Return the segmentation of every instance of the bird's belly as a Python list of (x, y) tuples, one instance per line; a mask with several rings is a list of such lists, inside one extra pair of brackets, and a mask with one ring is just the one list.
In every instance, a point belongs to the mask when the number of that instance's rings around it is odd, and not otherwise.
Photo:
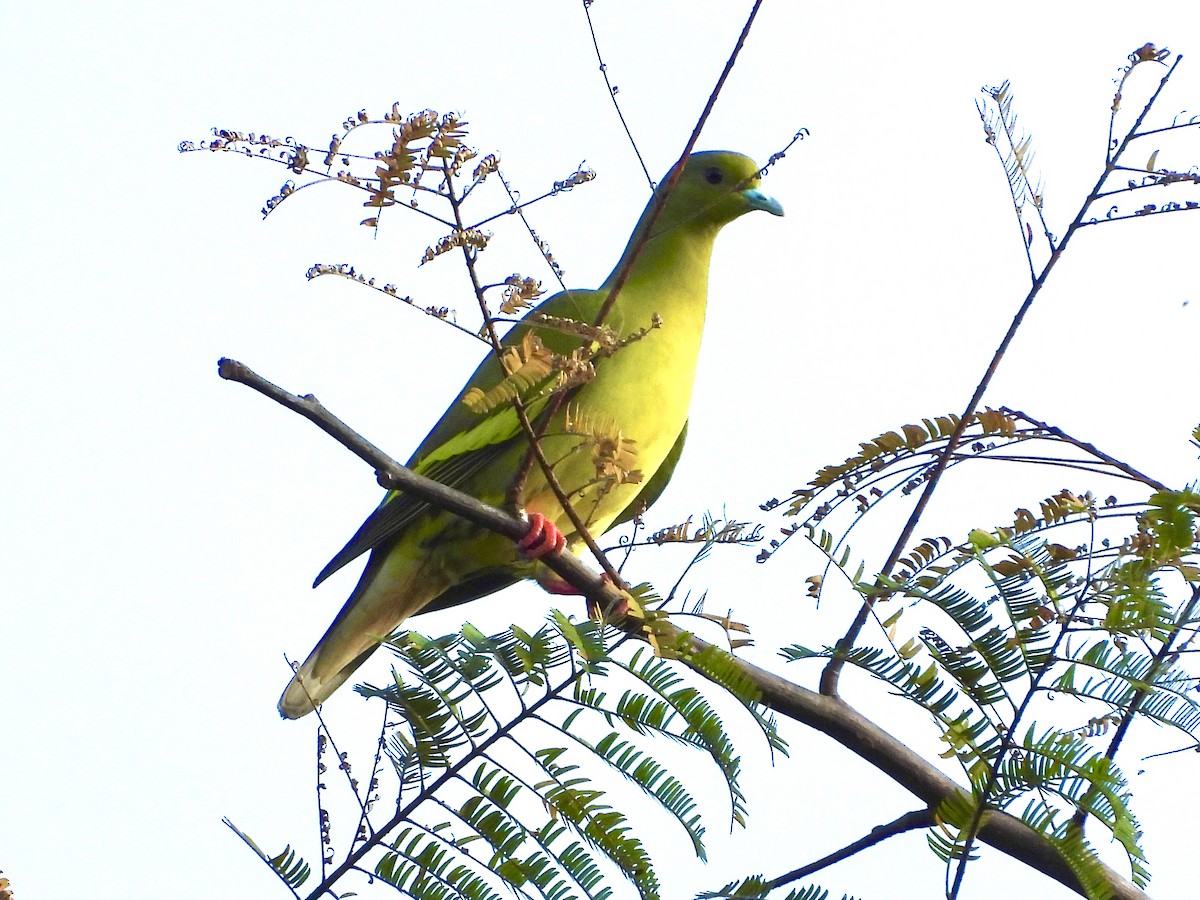
[[(596, 378), (582, 387), (556, 421), (542, 444), (556, 478), (582, 520), (593, 534), (600, 535), (633, 500), (666, 459), (686, 422), (694, 377), (697, 347), (677, 347), (671, 341), (654, 340), (656, 334), (625, 348), (604, 362)], [(566, 535), (575, 531), (540, 471), (531, 474), (526, 495), (526, 507), (551, 518)]]

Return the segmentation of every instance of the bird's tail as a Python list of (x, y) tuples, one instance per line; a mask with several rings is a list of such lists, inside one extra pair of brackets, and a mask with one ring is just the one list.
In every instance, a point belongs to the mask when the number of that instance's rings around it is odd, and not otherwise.
[(288, 719), (296, 719), (306, 715), (331, 696), (400, 624), (441, 592), (444, 586), (415, 576), (412, 565), (392, 554), (381, 562), (371, 559), (355, 589), (332, 624), (287, 685), (278, 703), (280, 715)]
[(322, 649), (319, 643), (286, 687), (278, 703), (278, 709), (282, 718), (297, 719), (309, 713), (331, 696), (375, 650), (380, 645), (376, 642), (336, 671), (320, 677), (317, 670), (317, 665)]

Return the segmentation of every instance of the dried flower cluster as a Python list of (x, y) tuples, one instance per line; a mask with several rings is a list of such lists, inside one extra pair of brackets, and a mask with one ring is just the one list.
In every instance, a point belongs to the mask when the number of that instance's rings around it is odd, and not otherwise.
[(618, 485), (640, 483), (643, 479), (643, 473), (635, 467), (637, 462), (636, 441), (624, 437), (616, 422), (580, 416), (578, 410), (568, 406), (566, 411), (565, 426), (567, 433), (584, 439), (579, 446), (590, 447), (592, 461), (596, 471), (596, 480), (601, 495)]
[(434, 245), (427, 247), (420, 261), (420, 266), (457, 247), (466, 247), (473, 251), (478, 252), (486, 248), (488, 242), (492, 236), (491, 232), (483, 231), (477, 228), (457, 229), (438, 240)]
[(545, 293), (541, 286), (541, 282), (531, 277), (523, 277), (517, 272), (505, 279), (500, 312), (506, 315), (512, 315), (521, 309), (530, 308), (536, 300)]

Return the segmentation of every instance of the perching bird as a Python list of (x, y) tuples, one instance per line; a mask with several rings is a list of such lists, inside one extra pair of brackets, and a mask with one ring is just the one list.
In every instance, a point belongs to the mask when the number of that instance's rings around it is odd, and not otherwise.
[[(682, 450), (705, 313), (710, 256), (717, 233), (726, 224), (755, 209), (783, 215), (781, 204), (759, 190), (758, 168), (749, 157), (729, 152), (693, 153), (635, 260), (604, 323), (622, 338), (635, 337), (610, 355), (594, 355), (594, 376), (575, 386), (556, 410), (541, 442), (557, 480), (591, 533), (596, 536), (641, 512), (664, 488)], [(398, 491), (389, 492), (377, 509), (319, 575), (316, 584), (368, 550), (372, 553), (354, 592), (282, 694), (278, 709), (284, 718), (299, 718), (327, 699), (407, 617), (479, 598), (528, 577), (553, 590), (553, 572), (531, 558), (563, 545), (578, 553), (583, 547), (537, 464), (530, 467), (522, 496), (532, 530), (521, 546)], [(408, 462), (408, 468), (495, 505), (501, 505), (530, 447), (511, 403), (481, 397), (506, 379), (496, 355), (490, 353)], [(537, 305), (536, 313), (592, 324), (640, 236), (654, 206), (651, 200), (617, 266), (599, 290), (566, 290)], [(593, 339), (529, 322), (528, 317), (504, 338), (504, 345), (517, 348), (532, 331), (549, 351), (567, 356)], [(544, 410), (557, 373), (544, 373), (540, 390), (526, 391), (531, 419)]]

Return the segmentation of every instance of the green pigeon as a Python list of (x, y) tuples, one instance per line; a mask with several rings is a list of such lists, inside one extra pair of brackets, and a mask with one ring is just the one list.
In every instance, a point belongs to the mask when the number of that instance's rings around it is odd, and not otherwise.
[[(683, 446), (706, 309), (709, 263), (716, 235), (723, 226), (753, 209), (783, 215), (781, 204), (759, 190), (759, 169), (749, 157), (731, 152), (700, 152), (687, 157), (680, 177), (637, 254), (603, 324), (625, 342), (613, 352), (585, 354), (582, 364), (595, 366), (590, 378), (577, 378), (557, 407), (547, 401), (564, 376), (561, 360), (597, 347), (597, 333), (565, 326), (562, 319), (592, 325), (649, 223), (654, 199), (642, 215), (617, 266), (599, 290), (567, 290), (550, 297), (505, 336), (507, 365), (490, 353), (408, 462), (409, 469), (495, 505), (502, 505), (530, 447), (509, 398), (520, 392), (532, 420), (550, 416), (541, 444), (562, 489), (594, 537), (639, 514), (657, 499), (670, 477)], [(578, 554), (584, 547), (536, 463), (524, 483), (523, 504), (531, 532), (519, 545), (399, 491), (390, 491), (350, 541), (317, 576), (316, 584), (369, 550), (368, 564), (348, 600), (284, 691), (278, 707), (283, 718), (299, 718), (327, 699), (405, 619), (419, 612), (437, 610), (484, 596), (526, 578), (535, 578), (550, 591), (569, 592), (537, 558), (564, 547)], [(535, 363), (557, 353), (557, 371)]]

